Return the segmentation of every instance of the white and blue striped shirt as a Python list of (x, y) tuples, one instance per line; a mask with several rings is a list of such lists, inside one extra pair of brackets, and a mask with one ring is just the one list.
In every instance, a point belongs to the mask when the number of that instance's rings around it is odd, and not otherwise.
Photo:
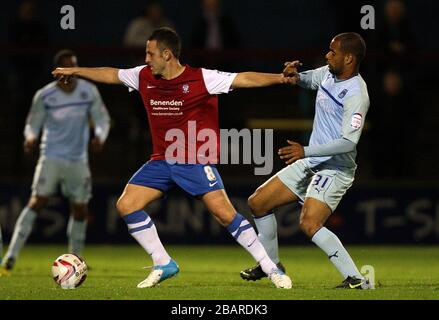
[[(305, 88), (317, 90), (313, 128), (309, 143), (310, 146), (324, 145), (338, 139), (346, 139), (356, 144), (358, 143), (364, 125), (365, 117), (369, 107), (369, 98), (366, 83), (359, 74), (346, 80), (337, 80), (335, 76), (329, 71), (327, 66), (299, 73), (300, 77), (299, 85)], [(313, 167), (322, 166), (334, 168), (341, 170), (346, 169), (355, 169), (356, 148), (353, 151), (329, 156), (312, 156), (308, 158), (309, 164)]]

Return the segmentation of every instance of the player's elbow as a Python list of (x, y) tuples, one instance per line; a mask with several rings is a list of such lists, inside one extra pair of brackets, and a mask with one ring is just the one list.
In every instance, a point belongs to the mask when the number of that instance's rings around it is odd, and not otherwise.
[(237, 74), (237, 75), (232, 83), (231, 88), (235, 89), (238, 88), (250, 88), (255, 87), (258, 85), (257, 84), (254, 80), (251, 72), (242, 72)]
[(118, 71), (119, 73), (119, 69), (113, 68), (112, 68), (109, 73), (108, 76), (108, 83), (111, 84), (120, 84), (122, 83), (119, 78)]
[(354, 151), (356, 148), (357, 143), (356, 145), (356, 143), (348, 139), (344, 138), (343, 141), (344, 139), (345, 152), (348, 153)]

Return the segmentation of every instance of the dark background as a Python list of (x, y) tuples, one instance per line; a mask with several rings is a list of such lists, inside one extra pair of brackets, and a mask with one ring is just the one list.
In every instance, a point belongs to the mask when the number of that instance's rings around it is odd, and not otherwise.
[[(236, 72), (246, 71), (281, 72), (284, 60), (301, 59), (304, 71), (322, 65), (332, 37), (340, 32), (353, 31), (360, 33), (367, 41), (367, 54), (360, 71), (368, 86), (371, 103), (366, 124), (358, 148), (356, 181), (329, 223), (348, 242), (439, 242), (438, 164), (439, 114), (439, 90), (436, 77), (438, 73), (439, 44), (437, 40), (439, 4), (435, 1), (397, 1), (405, 13), (396, 23), (390, 23), (386, 9), (390, 1), (261, 1), (222, 1), (221, 10), (224, 20), (223, 48), (210, 50), (199, 39), (205, 30), (200, 22), (201, 0), (159, 1), (166, 17), (171, 21), (182, 38), (183, 46), (182, 63)], [(25, 1), (8, 1), (2, 4), (0, 15), (0, 100), (0, 191), (0, 221), (6, 241), (11, 233), (15, 220), (30, 194), (30, 186), (38, 154), (24, 155), (22, 148), (24, 123), (34, 92), (51, 81), (52, 57), (59, 49), (68, 48), (77, 51), (80, 66), (112, 66), (122, 68), (143, 64), (144, 48), (124, 45), (124, 34), (131, 20), (141, 15), (149, 1), (33, 1), (33, 17), (27, 20), (19, 17), (19, 11)], [(95, 196), (91, 203), (90, 242), (126, 241), (129, 237), (114, 212), (114, 201), (131, 175), (150, 157), (151, 145), (145, 111), (137, 94), (129, 94), (123, 86), (97, 85), (112, 117), (112, 127), (104, 151), (98, 155), (90, 154)], [(307, 144), (311, 128), (309, 122), (313, 117), (315, 92), (283, 86), (269, 88), (241, 90), (220, 97), (220, 128), (259, 128), (262, 122), (274, 131), (274, 149), (284, 146), (287, 138)], [(187, 204), (178, 190), (171, 194), (172, 202), (164, 202), (155, 210), (159, 228), (167, 240), (180, 242), (229, 241), (225, 233), (210, 232), (208, 227), (191, 227), (198, 218), (210, 221), (205, 211), (195, 215), (197, 203), (191, 199)], [(243, 212), (250, 215), (244, 201), (268, 176), (253, 176), (253, 165), (223, 165), (219, 168), (229, 194), (239, 202)], [(64, 241), (63, 221), (55, 219), (59, 215), (66, 219), (68, 209), (63, 199), (57, 197), (38, 223), (33, 239), (44, 241)], [(307, 241), (297, 230), (297, 206), (284, 211), (293, 218), (281, 219), (280, 241), (295, 243)], [(387, 213), (377, 210), (374, 222), (379, 227), (372, 233), (370, 222), (358, 212), (360, 206), (376, 201)], [(67, 3), (75, 8), (75, 30), (62, 30), (60, 9)], [(361, 30), (362, 5), (375, 6), (375, 30)], [(179, 219), (175, 212), (188, 215), (188, 222), (168, 226), (166, 221)], [(275, 158), (273, 173), (281, 169), (284, 163)], [(400, 217), (387, 222), (388, 215)], [(294, 120), (307, 120), (304, 125)], [(56, 231), (46, 232), (51, 226)]]

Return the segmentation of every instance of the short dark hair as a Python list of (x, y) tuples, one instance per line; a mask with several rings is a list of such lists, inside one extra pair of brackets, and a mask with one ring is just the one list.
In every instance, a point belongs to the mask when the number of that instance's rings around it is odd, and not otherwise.
[(71, 57), (76, 56), (75, 52), (69, 49), (64, 49), (57, 52), (54, 57), (53, 60), (54, 67), (59, 67), (62, 60), (63, 59), (67, 57)]
[(352, 32), (348, 32), (346, 33), (342, 33), (335, 36), (334, 39), (340, 42), (340, 46), (341, 50), (345, 53), (349, 53), (353, 54), (356, 58), (359, 65), (364, 58), (366, 53), (366, 45), (364, 40), (360, 34)]
[(178, 59), (180, 58), (181, 48), (181, 42), (180, 38), (177, 33), (173, 29), (166, 27), (162, 27), (155, 30), (149, 38), (148, 41), (156, 40), (158, 45), (161, 50), (168, 49), (171, 51), (174, 56)]

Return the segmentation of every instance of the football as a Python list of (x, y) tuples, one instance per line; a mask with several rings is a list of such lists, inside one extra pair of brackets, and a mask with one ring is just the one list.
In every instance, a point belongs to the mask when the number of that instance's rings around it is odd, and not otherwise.
[(52, 268), (52, 273), (54, 281), (63, 289), (73, 289), (81, 285), (85, 280), (87, 276), (87, 266), (84, 260), (77, 255), (68, 253), (60, 256), (54, 261)]

